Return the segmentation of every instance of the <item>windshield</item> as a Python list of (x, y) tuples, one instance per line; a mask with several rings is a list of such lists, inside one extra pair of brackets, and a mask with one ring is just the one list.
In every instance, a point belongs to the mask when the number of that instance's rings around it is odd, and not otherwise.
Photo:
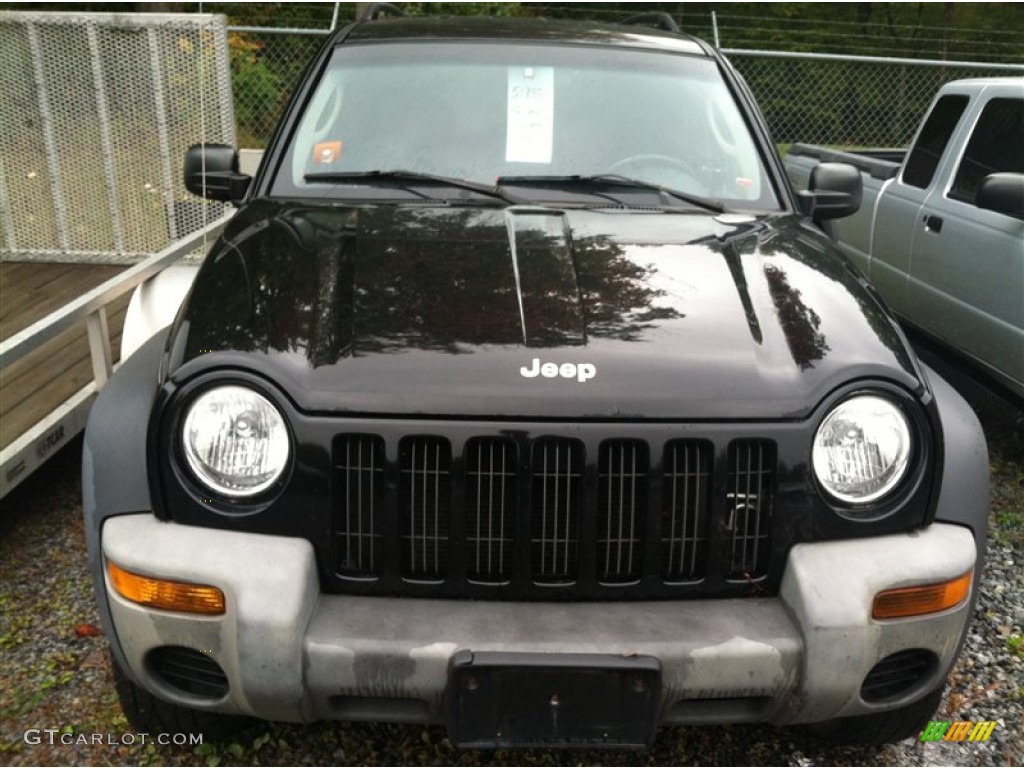
[[(380, 177), (355, 178), (361, 173), (404, 171), (493, 186), (500, 180), (515, 185), (515, 193), (541, 203), (555, 186), (572, 186), (573, 177), (587, 177), (592, 190), (595, 177), (610, 176), (637, 180), (742, 209), (778, 209), (778, 204), (751, 133), (713, 61), (695, 56), (588, 46), (410, 42), (342, 45), (336, 49), (300, 121), (273, 188), (273, 195), (323, 196), (326, 184), (333, 184), (332, 195), (360, 197), (359, 186), (380, 183)], [(529, 182), (537, 177), (546, 181), (531, 190)]]

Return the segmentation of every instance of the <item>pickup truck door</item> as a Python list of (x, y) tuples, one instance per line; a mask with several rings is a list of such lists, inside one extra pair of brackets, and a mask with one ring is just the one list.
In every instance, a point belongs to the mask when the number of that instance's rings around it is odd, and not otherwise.
[(877, 198), (871, 242), (870, 278), (896, 312), (910, 318), (912, 309), (907, 287), (915, 239), (922, 235), (923, 206), (944, 159), (950, 140), (956, 133), (970, 98), (957, 93), (938, 98), (921, 128), (897, 178), (886, 182)]
[(978, 184), (987, 174), (1006, 171), (1024, 174), (1024, 96), (986, 89), (975, 101), (966, 115), (964, 130), (971, 134), (953, 143), (960, 151), (943, 166), (924, 202), (913, 238), (905, 314), (913, 322), (996, 373), (1024, 383), (1024, 221), (1008, 215), (975, 207), (974, 197)]

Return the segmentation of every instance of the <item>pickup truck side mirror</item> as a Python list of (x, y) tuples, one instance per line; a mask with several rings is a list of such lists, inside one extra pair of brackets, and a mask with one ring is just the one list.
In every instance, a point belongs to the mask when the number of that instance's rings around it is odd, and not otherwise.
[(251, 176), (239, 172), (238, 153), (234, 148), (223, 144), (198, 144), (187, 148), (184, 164), (184, 181), (186, 189), (194, 194), (211, 200), (226, 201), (237, 203), (243, 199), (251, 181)]
[(975, 199), (976, 207), (1006, 214), (1015, 218), (1024, 219), (1024, 173), (1001, 172), (988, 175), (982, 180), (977, 189)]
[(817, 222), (845, 217), (853, 214), (860, 208), (862, 197), (863, 185), (860, 171), (853, 166), (845, 163), (823, 162), (815, 166), (811, 172), (807, 191), (799, 193), (805, 212)]

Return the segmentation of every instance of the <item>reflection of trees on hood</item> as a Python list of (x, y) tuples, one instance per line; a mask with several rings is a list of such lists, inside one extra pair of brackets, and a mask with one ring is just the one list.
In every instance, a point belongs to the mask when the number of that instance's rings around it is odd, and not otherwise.
[[(898, 358), (901, 367), (911, 371), (915, 367), (893, 319), (885, 310), (881, 298), (836, 252), (827, 250), (823, 244), (803, 237), (795, 226), (780, 226), (771, 239), (762, 241), (759, 247), (763, 255), (780, 254), (814, 270), (820, 278), (830, 280), (843, 286), (848, 295), (856, 302), (862, 316), (878, 340)], [(823, 340), (822, 352), (828, 352), (830, 348)], [(794, 351), (794, 360), (804, 368), (803, 364)], [(814, 323), (813, 328), (817, 334), (818, 323)], [(787, 330), (787, 342), (792, 346)], [(823, 355), (809, 360), (821, 359)]]
[[(383, 210), (371, 217), (382, 224), (362, 221), (356, 268), (355, 353), (400, 351), (409, 347), (454, 352), (475, 344), (524, 344), (533, 347), (582, 345), (588, 335), (632, 338), (656, 318), (676, 315), (670, 310), (657, 310), (650, 306), (659, 293), (646, 285), (651, 271), (627, 259), (622, 248), (604, 237), (573, 240), (563, 229), (563, 216), (545, 213), (514, 215), (511, 229), (503, 212), (475, 209), (451, 211), (432, 210), (415, 212)], [(509, 238), (515, 237), (515, 261)]]
[(801, 292), (792, 287), (785, 272), (771, 264), (765, 264), (764, 270), (770, 294), (780, 321), (787, 345), (794, 360), (803, 371), (814, 366), (814, 362), (821, 360), (830, 349), (823, 334), (819, 332), (821, 319), (818, 313), (804, 303), (801, 297)]
[[(394, 352), (414, 348), (455, 354), (480, 344), (521, 345), (540, 347), (584, 344), (588, 335), (632, 340), (658, 320), (680, 316), (674, 309), (654, 306), (663, 293), (649, 286), (652, 270), (629, 259), (621, 246), (601, 236), (571, 241), (559, 215), (543, 214), (519, 216), (515, 230), (519, 291), (504, 211), (487, 208), (425, 208), (384, 206), (360, 209), (278, 209), (268, 225), (234, 237), (234, 245), (205, 266), (188, 309), (191, 331), (189, 345), (193, 355), (203, 349), (303, 351), (314, 366), (330, 364), (349, 355)], [(248, 218), (255, 222), (269, 213), (256, 211)]]
[(507, 235), (503, 217), (492, 210), (466, 209), (447, 211), (385, 208), (361, 213), (359, 235), (354, 247), (354, 268), (350, 284), (353, 291), (354, 354), (392, 352), (413, 348), (452, 353), (460, 352), (460, 345), (523, 343), (514, 282), (507, 253)]
[(655, 304), (666, 292), (650, 288), (650, 282), (655, 270), (626, 257), (621, 247), (605, 238), (595, 237), (575, 241), (574, 246), (579, 272), (579, 282), (587, 316), (587, 329), (590, 336), (631, 341), (637, 340), (643, 331), (661, 321), (684, 317), (674, 308)]
[(315, 315), (318, 288), (323, 277), (318, 265), (335, 263), (344, 247), (347, 219), (336, 216), (329, 226), (313, 217), (278, 217), (268, 225), (264, 221), (272, 205), (258, 202), (248, 208), (244, 216), (231, 224), (231, 239), (209, 255), (194, 283), (184, 319), (188, 321), (187, 356), (218, 350), (294, 352), (306, 348)]

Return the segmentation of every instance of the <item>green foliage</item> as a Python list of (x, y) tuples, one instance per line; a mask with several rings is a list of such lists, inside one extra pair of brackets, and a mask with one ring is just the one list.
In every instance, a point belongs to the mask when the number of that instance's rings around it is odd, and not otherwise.
[(253, 753), (258, 752), (271, 741), (271, 734), (268, 732), (264, 732), (254, 740), (252, 747)]
[(995, 524), (992, 535), (992, 540), (998, 545), (1004, 547), (1011, 547), (1024, 546), (1024, 513), (1019, 510), (1006, 509), (994, 511)]
[(1008, 650), (1013, 654), (1024, 658), (1024, 635), (1018, 634), (1013, 634), (1006, 638), (1006, 645)]
[(32, 616), (19, 612), (14, 601), (9, 595), (0, 596), (0, 615), (3, 619), (4, 629), (0, 635), (0, 649), (13, 648), (30, 640), (29, 630), (32, 624)]
[(204, 759), (204, 764), (210, 768), (215, 768), (221, 764), (222, 757), (216, 745), (205, 742), (194, 747), (193, 754)]
[[(721, 46), (731, 49), (823, 53), (938, 60), (1024, 63), (1024, 5), (1012, 3), (907, 3), (885, 2), (825, 3), (565, 2), (554, 3), (490, 2), (395, 2), (407, 16), (521, 16), (616, 22), (638, 13), (655, 11), (669, 13), (686, 32), (712, 41), (717, 28)], [(907, 143), (935, 91), (943, 82), (970, 74), (999, 74), (941, 67), (872, 66), (843, 62), (773, 60), (769, 67), (763, 59), (736, 56), (733, 61), (752, 87), (777, 141), (900, 147)], [(319, 34), (232, 33), (228, 39), (239, 146), (264, 147), (303, 69), (325, 38)], [(165, 11), (224, 13), (230, 25), (328, 31), (336, 11), (339, 27), (351, 22), (362, 4), (354, 3), (254, 3), (165, 3)], [(79, 10), (121, 12), (123, 7), (110, 3), (86, 3), (76, 6)], [(67, 10), (64, 5), (45, 3), (34, 6), (39, 10)]]
[(437, 15), (487, 16), (500, 17), (530, 15), (530, 11), (521, 3), (497, 2), (407, 2), (398, 4), (406, 15), (412, 16)]
[(270, 70), (261, 55), (263, 44), (240, 33), (233, 32), (228, 35), (228, 40), (237, 131), (240, 145), (248, 146), (270, 135), (277, 117), (280, 105), (284, 95), (281, 88), (281, 77)]

